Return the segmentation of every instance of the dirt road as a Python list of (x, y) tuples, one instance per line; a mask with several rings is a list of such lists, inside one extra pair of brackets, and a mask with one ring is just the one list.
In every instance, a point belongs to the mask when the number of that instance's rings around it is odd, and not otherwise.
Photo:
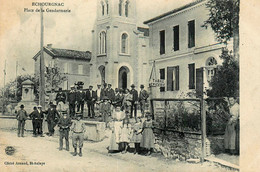
[[(150, 171), (176, 171), (193, 172), (223, 171), (230, 171), (228, 170), (209, 163), (202, 164), (191, 164), (183, 162), (178, 162), (171, 160), (166, 160), (160, 157), (135, 155), (131, 153), (123, 154), (108, 154), (105, 148), (108, 141), (108, 138), (103, 141), (98, 143), (84, 142), (83, 157), (78, 156), (74, 157), (72, 155), (72, 145), (70, 148), (70, 152), (58, 150), (58, 137), (47, 137), (49, 136), (33, 138), (28, 132), (25, 138), (17, 137), (15, 130), (6, 130), (0, 129), (0, 171), (49, 171), (53, 171), (57, 172), (62, 171), (67, 172), (74, 171), (72, 172), (91, 171), (106, 171), (110, 172), (125, 171), (143, 171), (141, 172)], [(16, 150), (14, 154), (10, 156), (5, 153), (5, 148), (8, 146), (13, 146)]]

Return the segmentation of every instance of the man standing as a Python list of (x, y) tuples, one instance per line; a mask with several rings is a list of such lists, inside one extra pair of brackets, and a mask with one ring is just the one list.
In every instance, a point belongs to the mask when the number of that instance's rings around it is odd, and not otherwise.
[(44, 117), (42, 109), (42, 107), (43, 106), (39, 105), (37, 107), (36, 118), (37, 124), (36, 131), (37, 129), (37, 134), (41, 136), (42, 137), (44, 137), (43, 134), (42, 126)]
[(17, 113), (16, 117), (18, 121), (18, 137), (20, 137), (20, 133), (21, 133), (21, 137), (24, 137), (24, 130), (25, 122), (27, 118), (27, 113), (24, 109), (24, 105), (22, 104), (20, 107), (20, 109)]
[(76, 96), (75, 87), (73, 84), (71, 87), (71, 90), (68, 95), (69, 109), (70, 116), (73, 117), (75, 116), (75, 110)]
[(54, 133), (54, 128), (56, 124), (57, 120), (59, 117), (59, 115), (55, 107), (57, 105), (55, 105), (51, 103), (50, 104), (50, 108), (48, 108), (47, 113), (46, 120), (48, 124), (49, 137), (50, 135), (51, 137)]
[(131, 118), (133, 118), (133, 112), (134, 110), (135, 119), (137, 115), (137, 111), (138, 97), (138, 93), (136, 89), (135, 91), (135, 85), (133, 84), (132, 83), (131, 88), (132, 88), (130, 92), (131, 95), (132, 93), (133, 100), (132, 98), (131, 107)]
[(99, 84), (98, 83), (96, 93), (97, 97), (97, 101), (100, 101), (101, 99), (101, 85)]
[(111, 87), (113, 86), (110, 84), (108, 84), (108, 87), (106, 91), (106, 95), (109, 99), (111, 104), (113, 102), (115, 97), (115, 93), (113, 89)]
[(72, 124), (71, 119), (67, 114), (66, 112), (63, 112), (63, 114), (60, 118), (58, 123), (58, 127), (60, 127), (59, 132), (60, 130), (60, 134), (59, 145), (60, 145), (59, 150), (61, 151), (63, 148), (63, 138), (65, 138), (66, 146), (66, 150), (69, 151), (69, 133), (70, 127)]
[(65, 107), (64, 106), (66, 99), (66, 95), (63, 91), (62, 93), (62, 88), (59, 88), (59, 91), (56, 96), (56, 100), (55, 98), (56, 102), (58, 111), (65, 111)]
[[(81, 119), (82, 118), (82, 114), (81, 113), (77, 113), (77, 120), (75, 120), (72, 124), (71, 129), (73, 133), (72, 138), (72, 143), (74, 148), (74, 152), (73, 156), (76, 156), (77, 154), (77, 147), (79, 147), (79, 156), (82, 156), (82, 151), (84, 136), (85, 129), (85, 125)], [(77, 146), (78, 145), (80, 146)]]
[(86, 94), (86, 98), (88, 109), (88, 115), (90, 118), (94, 118), (95, 117), (94, 106), (95, 103), (97, 98), (96, 99), (96, 94), (95, 94), (96, 92), (92, 90), (93, 86), (89, 86), (89, 90), (87, 90)]
[(144, 117), (145, 106), (147, 102), (147, 100), (149, 96), (149, 95), (145, 89), (144, 90), (144, 85), (140, 85), (141, 91), (140, 89), (139, 98), (140, 106), (141, 110), (142, 118)]
[(107, 85), (108, 84), (104, 83), (103, 88), (101, 90), (100, 96), (100, 100), (103, 100), (103, 97), (106, 96), (107, 96)]
[(121, 95), (118, 88), (116, 88), (115, 91), (115, 97), (113, 102), (113, 106), (116, 108), (117, 107), (121, 107), (122, 105), (123, 97), (124, 99), (123, 95)]
[(82, 115), (83, 114), (84, 108), (84, 102), (85, 94), (83, 90), (82, 86), (78, 86), (78, 91), (76, 93), (77, 109), (77, 112), (81, 111)]
[(37, 107), (35, 107), (34, 106), (33, 111), (29, 116), (32, 121), (33, 131), (33, 137), (36, 137), (37, 135), (36, 131), (37, 123), (37, 118), (36, 120), (37, 114)]

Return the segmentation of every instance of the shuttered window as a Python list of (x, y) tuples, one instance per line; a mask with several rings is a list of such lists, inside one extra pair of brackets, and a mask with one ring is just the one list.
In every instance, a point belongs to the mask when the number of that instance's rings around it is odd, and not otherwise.
[(165, 30), (161, 30), (163, 31), (160, 31), (160, 54), (165, 54)]
[(195, 89), (195, 64), (193, 63), (194, 64), (190, 64), (188, 65), (189, 71), (189, 89)]
[(175, 26), (173, 28), (173, 47), (174, 51), (178, 51), (179, 49), (179, 25)]
[[(160, 78), (161, 80), (165, 80), (165, 69), (163, 68), (164, 69), (160, 69)], [(165, 91), (165, 87), (160, 87), (160, 92), (164, 92)]]
[(199, 68), (197, 69), (196, 70), (196, 93), (197, 97), (201, 97), (203, 94), (203, 68)]
[(195, 20), (191, 20), (193, 21), (189, 21), (188, 24), (188, 48), (191, 48), (195, 46)]
[(176, 67), (167, 67), (167, 91), (172, 91), (179, 90), (179, 66), (174, 66)]

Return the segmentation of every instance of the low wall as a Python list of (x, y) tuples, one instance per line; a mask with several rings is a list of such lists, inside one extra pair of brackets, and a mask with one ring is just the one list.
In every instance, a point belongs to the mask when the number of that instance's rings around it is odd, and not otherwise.
[[(86, 126), (86, 131), (84, 134), (84, 139), (86, 140), (97, 141), (101, 141), (104, 139), (105, 135), (105, 123), (103, 122), (91, 121), (87, 121), (83, 120)], [(14, 117), (10, 117), (6, 118), (7, 117), (1, 117), (0, 120), (0, 128), (6, 130), (14, 130), (16, 131), (18, 127), (18, 122)], [(26, 120), (25, 129), (27, 132), (31, 132), (32, 134), (33, 129), (31, 120)], [(44, 121), (43, 124), (43, 133), (48, 133), (48, 126), (46, 121)], [(57, 126), (54, 127), (55, 131), (54, 135), (57, 136), (59, 136), (59, 127)], [(70, 130), (70, 135), (71, 137), (72, 133)], [(27, 135), (26, 132), (25, 135)]]

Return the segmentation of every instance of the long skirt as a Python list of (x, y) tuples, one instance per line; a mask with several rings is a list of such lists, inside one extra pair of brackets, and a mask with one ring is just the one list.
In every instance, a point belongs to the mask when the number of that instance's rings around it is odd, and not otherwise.
[(116, 143), (116, 136), (114, 132), (113, 132), (111, 136), (110, 141), (109, 149), (110, 151), (114, 151), (119, 150), (119, 145), (120, 144)]
[(235, 125), (236, 127), (236, 122), (233, 122), (229, 121), (227, 125), (225, 130), (224, 141), (224, 145), (225, 149), (229, 150), (233, 150), (233, 152), (236, 148), (236, 132)]

